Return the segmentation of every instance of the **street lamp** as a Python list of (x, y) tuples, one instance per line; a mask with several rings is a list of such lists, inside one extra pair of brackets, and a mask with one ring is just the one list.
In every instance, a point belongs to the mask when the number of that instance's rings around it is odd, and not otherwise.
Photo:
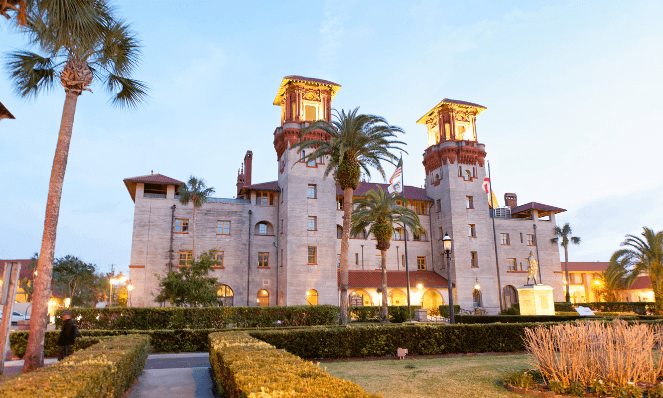
[(109, 294), (109, 302), (108, 306), (110, 309), (112, 302), (112, 291), (113, 285), (118, 281), (114, 278), (110, 278), (109, 283), (110, 287)]
[(481, 285), (478, 280), (478, 277), (476, 277), (475, 280), (476, 281), (474, 287), (475, 290), (481, 290)]
[(449, 313), (449, 323), (454, 325), (455, 321), (454, 311), (453, 292), (451, 279), (450, 262), (450, 256), (452, 249), (452, 240), (446, 232), (443, 241), (443, 245), (447, 260), (447, 271), (448, 291)]
[(134, 288), (134, 287), (129, 280), (129, 284), (127, 285), (128, 297), (129, 305), (131, 308), (131, 292)]

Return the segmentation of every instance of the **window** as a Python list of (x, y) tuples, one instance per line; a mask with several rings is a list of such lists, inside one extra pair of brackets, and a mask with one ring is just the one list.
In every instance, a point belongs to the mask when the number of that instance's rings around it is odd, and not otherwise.
[(466, 208), (468, 209), (472, 209), (474, 208), (473, 203), (473, 196), (466, 196)]
[(521, 231), (520, 236), (520, 240), (522, 244), (523, 242), (523, 235)]
[(269, 253), (267, 252), (259, 252), (258, 255), (258, 267), (261, 268), (268, 268), (269, 266)]
[(324, 158), (323, 156), (319, 156), (317, 159), (317, 163), (320, 164), (324, 164)]
[(473, 292), (473, 305), (475, 308), (480, 307), (482, 307), (481, 292), (480, 290), (475, 289)]
[(336, 203), (337, 205), (337, 210), (343, 210), (343, 197), (337, 197)]
[(222, 251), (216, 251), (214, 255), (214, 266), (223, 267), (223, 262), (224, 252)]
[(290, 117), (291, 115), (291, 120), (295, 120), (297, 114), (297, 110), (296, 103), (297, 102), (293, 101), (291, 103), (291, 112)]
[(507, 271), (516, 271), (516, 259), (514, 258), (507, 258), (506, 263), (507, 261)]
[(342, 239), (342, 236), (343, 230), (341, 226), (337, 225), (337, 239)]
[(396, 204), (397, 206), (401, 206), (402, 208), (403, 204), (403, 201), (399, 200), (396, 200)]
[(414, 204), (415, 208), (415, 212), (419, 215), (424, 215), (428, 214), (427, 211), (427, 209), (428, 207), (426, 202), (415, 202)]
[(257, 300), (258, 306), (269, 306), (269, 294), (267, 290), (262, 289), (258, 292), (257, 296)]
[(301, 162), (305, 162), (305, 158), (306, 156), (305, 151), (301, 151), (300, 154), (300, 160)]
[(264, 223), (259, 223), (258, 226), (258, 235), (267, 235), (267, 225)]
[(504, 287), (503, 292), (504, 308), (511, 308), (513, 304), (519, 303), (518, 302), (518, 295), (516, 290), (513, 286), (509, 285), (508, 285)]
[(225, 285), (221, 285), (217, 290), (217, 296), (221, 302), (223, 307), (224, 306), (233, 306), (233, 297), (234, 295), (232, 290), (229, 286)]
[(471, 253), (470, 251), (471, 257), (471, 267), (473, 268), (477, 268), (479, 267), (478, 263), (478, 259), (477, 252), (473, 251)]
[(283, 267), (284, 260), (283, 249), (281, 249), (280, 265), (280, 267)]
[(395, 229), (394, 230), (394, 240), (399, 240), (397, 241), (404, 240), (404, 233), (403, 228), (397, 228)]
[(458, 170), (458, 177), (462, 177), (462, 169), (459, 165)]
[(307, 197), (310, 198), (317, 198), (317, 188), (316, 184), (309, 184), (308, 186), (308, 190)]
[(427, 240), (425, 231), (421, 230), (422, 231), (412, 231), (414, 241), (425, 241)]
[(273, 205), (273, 198), (271, 193), (269, 192), (257, 192), (256, 197), (256, 205), (266, 206), (269, 205)]
[(230, 235), (230, 226), (231, 222), (229, 221), (218, 221), (217, 224), (217, 234), (226, 235)]
[(280, 234), (283, 234), (284, 227), (284, 223), (282, 218), (280, 222)]
[(471, 171), (469, 170), (465, 170), (464, 180), (467, 181), (471, 181), (472, 179)]
[(535, 236), (532, 234), (527, 234), (527, 245), (530, 246), (535, 246), (536, 244), (535, 240)]
[(426, 265), (425, 256), (418, 256), (417, 259), (417, 269), (420, 270), (426, 270)]
[(341, 259), (341, 255), (339, 254), (337, 254), (337, 268), (340, 268)]
[(359, 265), (359, 254), (357, 253), (355, 253), (355, 265)]
[(379, 255), (376, 255), (375, 260), (376, 269), (381, 269), (382, 263), (382, 258), (381, 254), (377, 254)]
[(504, 245), (510, 245), (509, 233), (502, 233), (500, 234), (501, 238), (501, 244)]
[(440, 239), (441, 241), (444, 237), (443, 228), (441, 227), (439, 227)]
[(444, 252), (440, 254), (441, 258), (443, 259), (441, 268), (444, 269), (446, 269), (447, 261), (446, 257)]
[(317, 248), (315, 247), (308, 247), (308, 264), (317, 264)]
[(175, 219), (175, 233), (188, 233), (189, 220), (187, 219)]
[(471, 237), (476, 237), (475, 224), (468, 224), (468, 236)]
[(405, 266), (405, 255), (401, 255), (401, 265), (404, 266)]
[(316, 160), (317, 159), (314, 158), (310, 159), (307, 163), (307, 167), (316, 167)]
[(439, 198), (436, 203), (437, 205), (437, 212), (441, 212), (441, 201)]
[(308, 224), (307, 222), (308, 227), (308, 231), (316, 231), (317, 229), (317, 217), (315, 216), (308, 216)]
[(318, 293), (315, 289), (311, 289), (307, 291), (306, 296), (307, 304), (310, 305), (318, 305)]
[(192, 251), (190, 250), (180, 250), (179, 253), (179, 265), (182, 266), (186, 266), (191, 261), (192, 257)]
[(305, 114), (305, 120), (308, 121), (313, 121), (317, 120), (317, 107), (314, 105), (306, 105), (304, 106)]

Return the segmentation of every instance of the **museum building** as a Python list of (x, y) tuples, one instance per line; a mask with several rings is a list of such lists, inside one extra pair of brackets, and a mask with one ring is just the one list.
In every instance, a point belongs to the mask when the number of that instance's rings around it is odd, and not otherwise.
[[(252, 183), (253, 151), (247, 151), (237, 179), (237, 199), (210, 198), (197, 210), (194, 223), (192, 204), (182, 205), (176, 192), (184, 182), (159, 174), (128, 178), (124, 182), (135, 204), (131, 256), (132, 306), (157, 306), (159, 278), (175, 267), (185, 266), (188, 260), (210, 250), (215, 250), (214, 276), (221, 282), (218, 293), (226, 306), (340, 304), (338, 269), (340, 258), (343, 194), (332, 177), (324, 178), (326, 158), (303, 162), (305, 154), (290, 147), (300, 139), (300, 132), (316, 120), (331, 120), (332, 101), (341, 86), (331, 81), (289, 75), (282, 80), (273, 104), (281, 107), (281, 122), (272, 135), (278, 162), (276, 181)], [(539, 263), (538, 281), (553, 287), (555, 302), (563, 299), (561, 278), (554, 272), (560, 269), (559, 247), (551, 242), (556, 214), (566, 210), (534, 202), (518, 206), (516, 193), (505, 194), (505, 206), (491, 209), (484, 182), (487, 176), (486, 147), (477, 141), (476, 117), (487, 108), (468, 102), (444, 99), (417, 121), (427, 127), (428, 147), (424, 149), (425, 188), (405, 185), (403, 195), (420, 218), (425, 230), (420, 233), (396, 229), (391, 247), (387, 252), (388, 294), (390, 305), (407, 305), (406, 264), (410, 272), (411, 303), (431, 309), (448, 302), (447, 271), (442, 239), (446, 232), (453, 240), (450, 265), (455, 303), (468, 310), (478, 308), (490, 314), (509, 307), (518, 301), (517, 288), (526, 282), (530, 251)], [(349, 305), (381, 305), (380, 252), (371, 236), (361, 235), (350, 238), (349, 261)], [(355, 192), (356, 198), (379, 185), (385, 190), (388, 185), (362, 182)], [(323, 131), (312, 131), (306, 136), (326, 139)]]

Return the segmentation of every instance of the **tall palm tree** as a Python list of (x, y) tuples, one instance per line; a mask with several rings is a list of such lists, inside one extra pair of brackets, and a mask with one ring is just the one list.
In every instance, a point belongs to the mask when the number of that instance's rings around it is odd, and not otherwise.
[[(56, 87), (58, 82), (64, 88), (65, 98), (57, 145), (50, 179), (43, 235), (38, 265), (38, 274), (34, 282), (34, 290), (32, 316), (23, 372), (27, 372), (43, 366), (43, 348), (47, 314), (47, 303), (50, 297), (54, 251), (61, 196), (77, 101), (82, 92), (89, 91), (93, 82), (98, 81), (112, 96), (113, 105), (124, 107), (134, 107), (146, 98), (146, 85), (129, 77), (137, 65), (140, 53), (139, 43), (127, 24), (114, 18), (112, 12), (102, 0), (75, 1), (75, 4), (86, 4), (86, 9), (70, 8), (59, 9), (60, 14), (46, 12), (30, 14), (25, 29), (32, 46), (41, 50), (42, 55), (28, 51), (18, 51), (8, 54), (8, 67), (17, 94), (24, 97), (35, 97), (40, 93)], [(92, 12), (96, 17), (89, 30), (80, 29), (83, 25), (72, 22), (82, 19), (79, 13), (89, 16)]]
[[(315, 149), (305, 157), (305, 162), (323, 156), (329, 159), (325, 172), (325, 177), (333, 172), (334, 179), (343, 191), (343, 209), (344, 213), (342, 230), (340, 268), (341, 286), (341, 317), (340, 322), (343, 326), (348, 323), (348, 281), (349, 241), (351, 225), (352, 203), (354, 190), (359, 186), (362, 169), (370, 178), (369, 166), (375, 169), (385, 178), (385, 172), (381, 164), (381, 160), (394, 164), (398, 158), (390, 150), (404, 150), (398, 145), (406, 145), (403, 141), (393, 140), (397, 133), (405, 133), (400, 127), (389, 125), (384, 117), (372, 115), (358, 114), (359, 107), (346, 113), (343, 109), (339, 112), (334, 109), (334, 117), (332, 122), (322, 120), (313, 123), (301, 132), (300, 141), (292, 147), (301, 150), (311, 147)], [(326, 133), (328, 139), (307, 139), (306, 134), (314, 130), (321, 130)]]
[(207, 198), (215, 192), (214, 188), (206, 186), (204, 179), (199, 179), (192, 175), (186, 184), (179, 187), (178, 193), (180, 197), (180, 201), (183, 205), (187, 205), (191, 201), (193, 205), (193, 229), (192, 238), (193, 242), (192, 259), (195, 263), (195, 241), (197, 229), (196, 226), (196, 214), (197, 208), (201, 207), (207, 200)]
[(570, 302), (570, 295), (569, 288), (570, 284), (569, 280), (568, 261), (568, 246), (571, 241), (574, 244), (580, 244), (581, 238), (572, 236), (572, 229), (569, 223), (565, 223), (565, 225), (561, 228), (556, 225), (553, 232), (554, 232), (555, 237), (550, 240), (551, 243), (556, 244), (560, 243), (564, 249), (565, 259), (565, 277), (567, 282), (566, 285), (566, 295), (565, 293), (566, 302)]
[(649, 228), (643, 227), (642, 237), (631, 235), (626, 235), (625, 241), (620, 244), (623, 248), (615, 252), (612, 256), (610, 262), (611, 264), (619, 264), (628, 271), (625, 283), (629, 288), (641, 274), (648, 274), (654, 295), (657, 314), (663, 314), (663, 231), (656, 232)]
[[(386, 264), (387, 253), (394, 231), (394, 224), (401, 225), (414, 231), (419, 232), (423, 230), (419, 217), (413, 210), (408, 207), (409, 203), (404, 197), (386, 192), (379, 185), (377, 190), (370, 189), (363, 197), (358, 198), (353, 202), (358, 205), (351, 216), (352, 226), (351, 235), (356, 236), (368, 228), (368, 235), (372, 234), (376, 240), (376, 248), (381, 251), (382, 289), (382, 323), (388, 323), (388, 298)], [(400, 206), (397, 201), (402, 202)]]

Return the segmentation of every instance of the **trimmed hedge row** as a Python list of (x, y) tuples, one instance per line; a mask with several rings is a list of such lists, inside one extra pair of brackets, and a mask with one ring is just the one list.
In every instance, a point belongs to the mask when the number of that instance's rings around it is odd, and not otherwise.
[[(440, 305), (439, 308), (439, 312), (441, 317), (448, 318), (449, 316), (449, 305)], [(454, 314), (458, 314), (460, 311), (460, 305), (454, 305)]]
[[(348, 307), (352, 318), (359, 322), (380, 322), (382, 306), (362, 306), (360, 307)], [(388, 306), (388, 314), (390, 322), (401, 323), (408, 320), (407, 313), (407, 306)], [(418, 306), (410, 306), (410, 319), (414, 319), (415, 315), (415, 310), (421, 308), (419, 304)]]
[(586, 319), (592, 319), (611, 320), (617, 317), (624, 320), (636, 320), (640, 321), (651, 320), (662, 320), (663, 316), (649, 316), (627, 315), (620, 315), (616, 313), (609, 313), (603, 314), (599, 313), (593, 317), (581, 316), (576, 313), (573, 315), (486, 315), (456, 315), (455, 319), (456, 323), (463, 324), (477, 324), (500, 323), (520, 323), (557, 322), (565, 322)]
[(380, 396), (366, 393), (354, 383), (331, 376), (318, 366), (249, 336), (241, 332), (210, 334), (210, 359), (217, 384), (223, 395), (229, 397), (305, 397), (376, 398)]
[[(639, 315), (654, 314), (656, 309), (655, 308), (655, 302), (599, 302), (581, 303), (559, 302), (554, 303), (556, 313), (557, 312), (575, 312), (574, 305), (579, 305), (590, 308), (596, 311), (605, 312), (632, 312)], [(516, 308), (519, 312), (519, 304), (512, 304), (512, 308)]]
[[(78, 327), (83, 330), (150, 330), (203, 329), (220, 329), (231, 327), (251, 328), (256, 327), (275, 327), (329, 325), (338, 324), (340, 313), (339, 307), (330, 305), (308, 306), (236, 307), (175, 308), (171, 307), (163, 308), (141, 307), (85, 308), (71, 308)], [(56, 327), (61, 328), (63, 322), (61, 317), (63, 310), (59, 310), (56, 314)]]
[(10, 398), (75, 397), (85, 398), (90, 397), (122, 397), (144, 368), (150, 349), (149, 345), (150, 337), (146, 335), (128, 335), (107, 339), (75, 353), (63, 360), (25, 375), (5, 381), (0, 386), (0, 396)]

